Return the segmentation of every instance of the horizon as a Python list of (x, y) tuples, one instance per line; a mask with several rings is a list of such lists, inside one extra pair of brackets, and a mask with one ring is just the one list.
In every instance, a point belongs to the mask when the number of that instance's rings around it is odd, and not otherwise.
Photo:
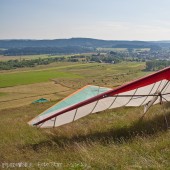
[(7, 40), (20, 39), (29, 40), (44, 40), (65, 39), (69, 39), (73, 37), (80, 37), (104, 40), (133, 41), (170, 41), (170, 9), (169, 11), (170, 1), (150, 0), (151, 1), (143, 0), (142, 1), (136, 0), (128, 0), (124, 1), (110, 0), (101, 1), (95, 0), (92, 1), (88, 0), (84, 1), (74, 0), (62, 0), (64, 1), (56, 0), (17, 0), (0, 0), (0, 20), (1, 24), (0, 31), (0, 40)]
[(48, 41), (59, 40), (63, 40), (78, 39), (91, 39), (95, 40), (110, 41), (136, 41), (143, 42), (141, 41), (146, 42), (162, 42), (160, 41), (164, 42), (168, 41), (166, 42), (170, 41), (169, 39), (167, 40), (126, 40), (128, 39), (123, 40), (111, 39), (112, 40), (100, 39), (96, 38), (82, 37), (72, 37), (70, 38), (60, 38), (56, 39), (58, 38), (50, 39), (23, 39), (25, 38), (21, 39), (0, 39), (0, 41), (14, 41), (12, 40), (21, 41), (19, 40), (23, 41), (21, 40), (28, 41), (44, 41), (48, 40), (46, 41), (50, 40)]

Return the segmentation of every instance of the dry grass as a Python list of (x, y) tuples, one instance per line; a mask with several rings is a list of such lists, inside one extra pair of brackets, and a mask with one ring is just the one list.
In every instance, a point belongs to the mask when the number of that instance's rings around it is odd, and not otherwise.
[(60, 99), (69, 94), (73, 91), (69, 89), (53, 82), (48, 82), (46, 83), (38, 83), (34, 84), (17, 86), (4, 88), (0, 88), (0, 93), (5, 94), (0, 96), (0, 110), (6, 108), (11, 108), (27, 105), (40, 98), (45, 98), (49, 100), (56, 100)]
[[(24, 80), (19, 80), (21, 79), (17, 75), (15, 79), (13, 75), (18, 74), (23, 74), (25, 81), (33, 77), (34, 77), (36, 83), (38, 77), (35, 77), (34, 73), (41, 72), (42, 79), (47, 72), (47, 71), (56, 70), (57, 75), (59, 75), (59, 72), (69, 73), (70, 77), (66, 76), (61, 78), (61, 74), (58, 78), (51, 79), (47, 82), (38, 83), (30, 84), (34, 82), (32, 80), (27, 82), (26, 85), (19, 85), (11, 87), (0, 88), (0, 109), (12, 107), (17, 107), (32, 103), (32, 101), (42, 97), (51, 100), (57, 100), (66, 96), (71, 93), (75, 90), (84, 86), (90, 84), (106, 87), (112, 87), (110, 88), (116, 87), (122, 84), (135, 78), (140, 77), (147, 73), (140, 70), (144, 68), (144, 63), (123, 63), (115, 65), (109, 64), (77, 64), (63, 63), (58, 65), (58, 67), (50, 67), (41, 69), (35, 68), (35, 70), (18, 70), (11, 72), (4, 73), (5, 82), (0, 82), (0, 87), (4, 83), (8, 84), (9, 86), (17, 82), (25, 83)], [(11, 80), (7, 79), (6, 75), (10, 75), (13, 79)], [(71, 75), (76, 75), (82, 78), (76, 78)], [(31, 73), (31, 77), (29, 76), (25, 73)]]
[[(91, 84), (112, 87), (142, 76), (148, 73), (140, 71), (144, 68), (144, 63), (122, 63), (117, 65), (88, 64), (83, 66), (77, 65), (74, 67), (61, 66), (59, 70), (84, 76), (84, 79), (76, 79), (68, 78), (56, 79), (59, 83), (50, 82), (33, 84), (4, 88), (0, 88), (0, 139), (0, 167), (5, 164), (25, 162), (26, 163), (31, 163), (31, 167), (24, 168), (18, 168), (20, 169), (67, 169), (72, 170), (97, 169), (101, 170), (106, 169), (125, 169), (129, 170), (144, 169), (157, 169), (168, 170), (170, 166), (170, 133), (167, 129), (164, 118), (163, 106), (157, 105), (152, 107), (142, 122), (138, 120), (143, 112), (143, 108), (120, 108), (90, 115), (72, 123), (64, 126), (53, 129), (38, 129), (28, 126), (27, 122), (34, 117), (56, 103), (58, 99), (62, 98), (72, 92), (74, 87), (76, 89), (87, 84)], [(29, 104), (34, 100), (41, 97), (53, 100), (49, 102), (41, 104)], [(165, 112), (170, 126), (170, 105), (166, 105)], [(54, 166), (54, 163), (62, 163), (61, 167)], [(49, 163), (46, 168), (43, 163)], [(1, 102), (4, 100), (12, 100), (7, 102)], [(11, 169), (18, 169), (16, 166)], [(63, 83), (64, 86), (59, 85)]]
[[(99, 114), (94, 114), (79, 120), (71, 124), (54, 129), (38, 129), (28, 126), (26, 122), (30, 120), (30, 119), (44, 110), (54, 104), (54, 102), (50, 102), (50, 103), (26, 106), (14, 109), (5, 109), (1, 114), (0, 135), (2, 140), (0, 142), (0, 149), (1, 161), (2, 163), (7, 162), (7, 163), (14, 162), (25, 162), (33, 164), (31, 169), (44, 169), (37, 164), (45, 162), (47, 163), (51, 162), (62, 163), (62, 169), (160, 169), (164, 170), (170, 168), (170, 145), (169, 141), (170, 133), (166, 128), (163, 113), (159, 105), (153, 107), (142, 122), (139, 121), (140, 114), (142, 113), (141, 108), (123, 108), (106, 111)], [(166, 114), (169, 122), (170, 122), (170, 110), (169, 106), (166, 110)], [(54, 169), (56, 168), (50, 165), (47, 169)]]

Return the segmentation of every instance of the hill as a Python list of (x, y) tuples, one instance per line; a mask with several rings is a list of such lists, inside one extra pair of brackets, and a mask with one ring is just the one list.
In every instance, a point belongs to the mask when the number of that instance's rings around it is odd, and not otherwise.
[[(0, 48), (6, 48), (4, 49), (15, 48), (36, 47), (63, 47), (72, 46), (91, 47), (95, 48), (100, 47), (111, 47), (116, 48), (120, 47), (125, 48), (130, 48), (128, 47), (134, 48), (138, 47), (139, 48), (150, 48), (153, 46), (158, 46), (157, 43), (153, 42), (139, 41), (127, 41), (109, 40), (103, 40), (87, 38), (72, 38), (70, 39), (63, 39), (45, 40), (0, 40)], [(163, 43), (165, 43), (164, 41)]]
[(1, 55), (10, 56), (14, 55), (14, 56), (18, 55), (22, 55), (53, 54), (68, 54), (83, 53), (87, 53), (96, 51), (97, 48), (126, 48), (130, 49), (135, 48), (148, 48), (152, 49), (157, 50), (163, 47), (170, 47), (170, 43), (168, 42), (156, 42), (136, 41), (125, 41), (107, 40), (103, 40), (87, 38), (72, 38), (70, 39), (65, 39), (45, 40), (0, 40), (0, 53)]

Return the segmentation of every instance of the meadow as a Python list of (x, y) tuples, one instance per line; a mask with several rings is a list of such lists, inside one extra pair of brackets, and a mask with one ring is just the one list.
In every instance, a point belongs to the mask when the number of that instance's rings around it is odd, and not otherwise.
[[(61, 99), (84, 85), (90, 84), (104, 86), (113, 88), (125, 83), (143, 76), (150, 73), (142, 71), (145, 67), (145, 63), (128, 62), (130, 63), (110, 64), (100, 64), (96, 63), (86, 64), (77, 64), (67, 63), (53, 67), (49, 66), (31, 69), (20, 69), (13, 71), (4, 72), (0, 74), (0, 130), (0, 167), (3, 169), (64, 169), (72, 170), (97, 169), (116, 169), (126, 169), (130, 170), (137, 169), (169, 169), (170, 165), (170, 133), (166, 126), (164, 115), (165, 114), (170, 125), (170, 104), (153, 106), (141, 122), (140, 118), (143, 113), (143, 107), (133, 108), (119, 108), (90, 115), (70, 124), (53, 129), (39, 129), (31, 127), (27, 124), (28, 121), (48, 108), (53, 105)], [(31, 104), (32, 101), (43, 96), (51, 101), (50, 102), (39, 104)], [(17, 167), (21, 164), (21, 168)]]
[[(101, 52), (99, 51), (107, 52), (111, 51), (118, 52), (128, 52), (128, 48), (97, 48), (98, 51)], [(133, 48), (134, 52), (139, 52), (150, 51), (150, 48), (134, 48), (134, 50)]]
[(0, 76), (1, 84), (0, 82), (0, 87), (7, 87), (20, 85), (36, 83), (45, 82), (49, 81), (50, 79), (57, 78), (76, 78), (81, 78), (81, 77), (71, 73), (63, 72), (59, 72), (55, 70), (48, 70), (46, 71), (26, 72), (22, 72), (6, 74), (1, 74)]
[(121, 52), (126, 52), (127, 50), (127, 48), (98, 48), (96, 49), (100, 52), (101, 51), (106, 52), (110, 51)]
[[(26, 60), (37, 59), (41, 58), (41, 59), (45, 58), (58, 57), (62, 57), (63, 55), (52, 55), (43, 54), (39, 55), (30, 55), (16, 56), (6, 56), (0, 55), (0, 61), (16, 60)], [(71, 55), (69, 55), (65, 56), (64, 54), (64, 57), (67, 57)]]

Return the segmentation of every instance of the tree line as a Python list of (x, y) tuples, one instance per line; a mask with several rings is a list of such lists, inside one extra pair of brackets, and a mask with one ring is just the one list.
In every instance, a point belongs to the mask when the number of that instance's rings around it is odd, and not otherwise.
[(5, 50), (1, 50), (0, 53), (1, 55), (8, 56), (13, 56), (28, 55), (32, 55), (49, 54), (69, 54), (84, 53), (91, 52), (95, 49), (83, 47), (77, 46), (68, 46), (66, 47), (33, 47), (17, 48), (12, 48)]
[(22, 59), (23, 60), (14, 59), (16, 60), (2, 61), (0, 63), (0, 70), (7, 70), (19, 68), (28, 67), (34, 67), (38, 65), (45, 65), (49, 64), (53, 62), (65, 61), (65, 57), (53, 57), (49, 58), (41, 58), (28, 60)]
[(146, 64), (146, 71), (154, 71), (162, 69), (166, 67), (170, 66), (170, 61), (164, 60), (155, 60), (151, 61), (147, 61)]

